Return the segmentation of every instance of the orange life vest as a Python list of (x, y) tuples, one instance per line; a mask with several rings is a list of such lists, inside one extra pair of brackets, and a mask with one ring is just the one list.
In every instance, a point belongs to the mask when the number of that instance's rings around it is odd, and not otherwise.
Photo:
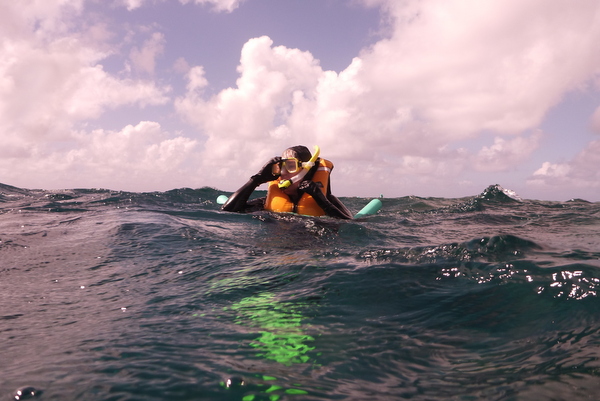
[[(315, 216), (324, 216), (326, 213), (317, 203), (311, 195), (304, 193), (295, 205), (291, 200), (278, 186), (279, 180), (270, 181), (268, 187), (267, 198), (265, 202), (265, 210), (276, 212), (290, 212), (302, 215)], [(321, 190), (326, 196), (329, 183), (329, 177), (334, 164), (329, 161), (324, 159), (320, 159), (318, 168), (311, 181), (318, 183)]]

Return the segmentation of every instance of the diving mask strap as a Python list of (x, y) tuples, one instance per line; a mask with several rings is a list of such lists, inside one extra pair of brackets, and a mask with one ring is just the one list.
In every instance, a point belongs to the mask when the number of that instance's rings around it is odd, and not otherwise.
[(315, 164), (316, 161), (320, 154), (320, 150), (319, 146), (315, 145), (313, 154), (311, 158), (308, 162), (303, 162), (302, 164), (303, 170), (295, 176), (290, 179), (281, 181), (277, 184), (280, 189), (285, 189), (298, 182), (304, 179), (304, 178), (309, 171)]

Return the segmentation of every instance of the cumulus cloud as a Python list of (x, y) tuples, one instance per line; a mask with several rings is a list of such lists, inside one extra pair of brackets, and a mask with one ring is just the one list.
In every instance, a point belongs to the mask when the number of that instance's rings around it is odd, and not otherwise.
[(158, 187), (169, 188), (176, 186), (186, 186), (188, 177), (197, 172), (197, 166), (191, 162), (198, 146), (197, 141), (165, 132), (157, 122), (143, 121), (134, 126), (129, 125), (119, 131), (99, 129), (88, 132), (83, 131), (75, 133), (61, 149), (52, 149), (42, 144), (32, 143), (29, 149), (32, 154), (31, 163), (21, 163), (19, 169), (14, 169), (15, 158), (3, 154), (0, 160), (0, 171), (9, 171), (14, 180), (26, 178), (33, 185), (48, 189), (53, 188), (64, 188), (64, 182), (71, 183), (70, 187), (87, 187), (91, 186), (142, 191), (153, 191)]
[(191, 69), (191, 68), (188, 62), (182, 57), (180, 57), (173, 63), (172, 68), (176, 73), (183, 75), (188, 73)]
[(284, 149), (292, 141), (304, 139), (310, 142), (310, 138), (294, 138), (286, 125), (293, 110), (293, 104), (302, 102), (305, 97), (315, 98), (315, 89), (322, 71), (315, 59), (309, 53), (280, 46), (272, 47), (272, 41), (267, 36), (248, 41), (242, 51), (240, 65), (238, 69), (241, 75), (237, 82), (237, 88), (229, 88), (208, 99), (204, 98), (203, 90), (208, 84), (202, 67), (193, 67), (188, 74), (187, 94), (177, 99), (175, 105), (178, 111), (190, 122), (201, 129), (207, 137), (203, 159), (207, 166), (216, 166), (213, 172), (222, 178), (228, 175), (230, 165), (223, 161), (251, 159), (253, 164), (260, 163), (273, 156), (273, 149)]
[(138, 8), (142, 6), (144, 2), (144, 0), (122, 0), (128, 11), (131, 11)]
[(483, 147), (478, 153), (474, 159), (474, 166), (477, 170), (490, 172), (506, 170), (515, 165), (529, 158), (534, 151), (538, 148), (542, 134), (538, 131), (533, 134), (529, 137), (518, 137), (511, 139), (507, 139), (500, 137), (496, 137), (493, 145), (489, 147)]
[(130, 59), (135, 69), (151, 75), (154, 74), (156, 58), (164, 52), (165, 39), (163, 34), (159, 32), (154, 32), (148, 40), (144, 42), (141, 48), (134, 47), (130, 53)]
[(559, 102), (563, 94), (590, 78), (599, 60), (598, 45), (595, 39), (600, 32), (600, 27), (597, 20), (598, 4), (594, 1), (585, 1), (575, 8), (567, 1), (555, 1), (550, 6), (544, 1), (469, 2), (460, 0), (456, 1), (404, 2), (387, 2), (393, 20), (393, 31), (390, 38), (379, 42), (363, 55), (364, 77), (377, 94), (384, 94), (394, 104), (409, 104), (420, 120), (430, 123), (429, 131), (449, 138), (468, 137), (482, 130), (489, 130), (503, 134), (519, 133), (538, 124), (548, 109)]
[[(201, 5), (207, 5), (211, 7), (214, 11), (219, 12), (231, 12), (238, 8), (244, 0), (179, 0), (180, 3), (184, 5), (190, 3)], [(148, 0), (117, 0), (130, 11), (137, 9), (143, 6)], [(163, 1), (171, 1), (169, 0), (160, 0)]]
[(544, 162), (540, 168), (534, 172), (530, 178), (529, 183), (537, 187), (549, 189), (564, 187), (572, 188), (575, 193), (579, 193), (582, 198), (587, 196), (596, 198), (600, 187), (600, 140), (596, 140), (589, 143), (588, 146), (579, 153), (570, 161), (559, 163)]
[[(364, 51), (342, 72), (324, 71), (310, 53), (274, 45), (268, 37), (251, 39), (243, 48), (237, 85), (207, 99), (201, 90), (207, 85), (198, 68), (189, 73), (188, 93), (176, 101), (178, 111), (207, 135), (205, 158), (208, 162), (247, 155), (260, 158), (292, 143), (320, 144), (329, 156), (343, 162), (366, 163), (377, 161), (382, 171), (391, 167), (408, 176), (416, 171), (439, 171), (449, 164), (464, 166), (465, 152), (448, 152), (454, 143), (479, 136), (483, 131), (497, 136), (494, 144), (469, 157), (474, 167), (482, 171), (502, 171), (522, 161), (538, 148), (540, 134), (525, 134), (539, 125), (548, 110), (560, 102), (566, 92), (579, 88), (597, 73), (600, 62), (600, 24), (597, 17), (600, 7), (596, 0), (584, 0), (575, 7), (567, 0), (549, 3), (542, 1), (473, 2), (461, 0), (406, 1), (401, 2), (380, 0), (369, 4), (382, 6), (388, 13), (389, 35)], [(222, 167), (221, 175), (233, 173)]]
[(181, 4), (186, 4), (191, 2), (194, 4), (207, 5), (211, 6), (216, 11), (222, 11), (231, 12), (240, 6), (240, 4), (245, 0), (180, 0)]
[[(136, 147), (136, 141), (122, 139), (148, 137), (140, 149), (155, 149), (155, 156), (170, 155), (169, 148), (192, 158), (192, 148), (201, 153), (200, 161), (180, 161), (190, 172), (199, 169), (207, 179), (199, 183), (232, 190), (270, 157), (292, 144), (321, 145), (323, 155), (336, 161), (336, 174), (343, 181), (377, 190), (382, 176), (416, 194), (420, 185), (434, 186), (454, 180), (464, 171), (501, 172), (520, 164), (539, 149), (542, 134), (535, 130), (551, 108), (560, 103), (566, 93), (586, 87), (591, 80), (599, 78), (600, 52), (600, 4), (595, 0), (580, 0), (575, 7), (569, 0), (494, 1), (438, 0), (362, 0), (366, 5), (382, 7), (385, 32), (381, 40), (361, 51), (343, 71), (325, 71), (309, 51), (274, 44), (268, 36), (249, 39), (241, 50), (236, 86), (219, 90), (210, 86), (203, 65), (190, 65), (183, 56), (172, 64), (172, 70), (187, 77), (186, 90), (176, 95), (175, 110), (203, 136), (201, 142), (166, 133), (152, 123), (132, 124), (127, 129), (86, 131), (91, 121), (116, 108), (169, 105), (170, 88), (156, 84), (156, 61), (170, 45), (162, 33), (154, 31), (146, 41), (127, 52), (123, 44), (107, 46), (112, 31), (100, 22), (85, 31), (84, 0), (28, 0), (0, 4), (0, 114), (1, 155), (9, 160), (68, 160), (71, 166), (82, 165), (83, 160), (100, 160), (98, 137), (110, 144), (120, 138), (126, 146)], [(549, 183), (563, 175), (571, 177), (594, 158), (586, 153), (567, 163), (548, 162), (534, 175), (536, 182)], [(102, 60), (116, 54), (128, 58), (129, 66), (147, 80), (133, 79), (128, 70), (114, 75), (102, 66)], [(241, 5), (241, 0), (180, 0), (180, 4), (210, 5), (215, 11), (232, 12)], [(459, 147), (484, 133), (495, 138), (493, 144), (476, 149)], [(113, 3), (133, 10), (143, 6), (146, 0), (117, 0)], [(112, 172), (129, 166), (126, 159), (109, 159)], [(598, 110), (592, 120), (592, 127), (600, 127)], [(133, 159), (129, 148), (119, 150)], [(170, 172), (168, 164), (156, 164)]]
[(183, 186), (186, 182), (176, 177), (185, 177), (194, 172), (194, 166), (188, 164), (198, 146), (197, 141), (180, 136), (174, 136), (163, 130), (158, 122), (143, 121), (134, 126), (129, 125), (119, 131), (94, 130), (90, 133), (79, 133), (75, 138), (77, 144), (68, 152), (61, 156), (62, 162), (56, 165), (67, 174), (76, 174), (78, 181), (85, 183), (93, 175), (94, 181), (112, 188), (126, 188), (136, 190), (153, 190), (157, 187), (168, 187), (178, 183)]
[(83, 11), (84, 0), (50, 0), (46, 1), (38, 0), (24, 0), (17, 2), (12, 2), (8, 1), (0, 3), (0, 33), (3, 38), (13, 38), (28, 39), (35, 35), (42, 39), (47, 35), (53, 35), (67, 32), (71, 23)]
[(569, 163), (558, 163), (544, 162), (540, 168), (533, 173), (534, 177), (538, 178), (540, 184), (543, 177), (547, 178), (556, 179), (565, 179), (571, 171), (571, 167)]
[(153, 104), (163, 104), (169, 99), (165, 96), (168, 88), (159, 88), (152, 82), (118, 78), (107, 73), (99, 62), (108, 54), (81, 40), (78, 34), (70, 32), (63, 27), (54, 31), (46, 28), (60, 24), (48, 20), (62, 20), (61, 10), (68, 14), (81, 9), (72, 7), (68, 1), (58, 2), (46, 1), (47, 7), (39, 7), (32, 10), (21, 6), (6, 6), (1, 20), (19, 21), (20, 29), (14, 30), (14, 34), (5, 36), (0, 47), (0, 121), (4, 133), (40, 135), (54, 131), (64, 131), (67, 126), (75, 121), (98, 117), (104, 110), (130, 104), (148, 105)]
[(590, 123), (592, 130), (598, 133), (600, 133), (600, 107), (598, 107), (595, 111), (590, 121)]
[[(124, 106), (136, 106), (140, 107), (165, 104), (168, 100), (169, 87), (159, 87), (154, 82), (118, 77), (107, 72), (99, 62), (108, 56), (105, 44), (93, 42), (110, 37), (100, 25), (91, 30), (87, 36), (79, 32), (83, 1), (50, 1), (3, 2), (0, 25), (4, 35), (0, 47), (0, 135), (2, 143), (0, 153), (5, 159), (7, 171), (11, 171), (10, 166), (20, 163), (36, 165), (59, 150), (68, 151), (73, 144), (77, 144), (78, 127), (110, 110)], [(14, 172), (2, 174), (10, 178)]]

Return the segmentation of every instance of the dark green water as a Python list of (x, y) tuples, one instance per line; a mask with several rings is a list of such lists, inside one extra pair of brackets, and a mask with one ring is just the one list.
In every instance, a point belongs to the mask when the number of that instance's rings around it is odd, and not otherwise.
[[(0, 186), (0, 399), (13, 399), (16, 389), (31, 386), (39, 392), (33, 399), (46, 400), (438, 400), (565, 400), (596, 399), (600, 391), (600, 204), (576, 200), (562, 203), (512, 199), (496, 186), (468, 199), (405, 198), (386, 199), (379, 215), (351, 222), (264, 213), (253, 215), (222, 213), (214, 202), (219, 191), (182, 189), (161, 193), (129, 193), (100, 190), (36, 191)], [(368, 200), (346, 197), (343, 201), (356, 213)]]

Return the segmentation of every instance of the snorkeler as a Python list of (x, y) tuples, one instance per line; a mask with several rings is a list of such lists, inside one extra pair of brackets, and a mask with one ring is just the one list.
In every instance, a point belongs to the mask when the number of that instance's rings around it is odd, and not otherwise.
[[(283, 152), (282, 157), (275, 157), (268, 161), (259, 172), (251, 177), (249, 181), (232, 195), (222, 207), (223, 211), (240, 212), (251, 212), (263, 210), (275, 212), (293, 212), (301, 215), (316, 216), (328, 216), (343, 219), (351, 219), (352, 215), (339, 199), (331, 194), (331, 190), (329, 178), (333, 165), (330, 161), (319, 158), (320, 150), (316, 145), (314, 155), (304, 146), (299, 145), (287, 149)], [(265, 183), (269, 183), (266, 197), (248, 200), (255, 189), (260, 185)]]

